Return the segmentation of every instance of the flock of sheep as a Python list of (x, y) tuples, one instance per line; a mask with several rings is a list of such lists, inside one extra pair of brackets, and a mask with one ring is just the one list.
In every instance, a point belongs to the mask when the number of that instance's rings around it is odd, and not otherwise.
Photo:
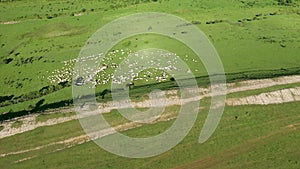
[[(71, 82), (74, 76), (84, 81), (89, 81), (93, 83), (94, 87), (100, 85), (107, 84), (111, 82), (118, 84), (124, 83), (129, 81), (152, 82), (160, 82), (168, 80), (171, 76), (168, 72), (173, 71), (191, 73), (191, 70), (181, 70), (180, 64), (179, 60), (181, 59), (177, 55), (172, 53), (156, 52), (157, 57), (153, 58), (142, 54), (135, 53), (131, 50), (124, 50), (114, 50), (110, 52), (104, 57), (103, 53), (82, 58), (69, 60), (63, 62), (64, 66), (51, 72), (49, 77), (47, 79), (53, 84), (58, 84), (64, 82)], [(86, 72), (84, 77), (79, 76), (79, 69), (74, 71), (74, 67), (77, 61), (81, 63), (80, 71)], [(94, 65), (99, 65), (96, 70), (92, 68), (93, 66), (88, 65), (92, 63)], [(184, 56), (185, 61), (189, 56)], [(198, 61), (192, 60), (196, 63)], [(164, 59), (159, 59), (164, 57)]]

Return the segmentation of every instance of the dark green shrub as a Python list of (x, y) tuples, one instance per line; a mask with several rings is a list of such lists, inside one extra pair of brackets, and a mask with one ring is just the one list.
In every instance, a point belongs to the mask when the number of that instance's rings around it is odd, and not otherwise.
[(105, 95), (109, 93), (111, 93), (111, 91), (107, 89), (103, 90), (100, 94), (101, 98), (104, 99)]
[(10, 95), (8, 96), (0, 96), (0, 103), (3, 102), (10, 100), (14, 97), (14, 95)]
[(278, 5), (283, 5), (288, 6), (293, 4), (293, 0), (276, 0), (278, 1)]
[(5, 59), (2, 61), (6, 64), (8, 64), (13, 61), (13, 58), (8, 58), (6, 59)]

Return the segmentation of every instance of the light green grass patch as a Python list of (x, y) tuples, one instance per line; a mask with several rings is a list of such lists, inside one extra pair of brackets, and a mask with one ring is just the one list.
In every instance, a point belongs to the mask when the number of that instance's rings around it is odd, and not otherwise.
[(21, 121), (16, 121), (10, 126), (13, 128), (20, 128), (23, 124), (23, 122)]
[(68, 113), (64, 113), (58, 112), (59, 113), (55, 113), (45, 114), (43, 113), (37, 116), (36, 118), (36, 122), (45, 122), (50, 119), (54, 119), (62, 117), (68, 117), (76, 115), (76, 113), (72, 112)]

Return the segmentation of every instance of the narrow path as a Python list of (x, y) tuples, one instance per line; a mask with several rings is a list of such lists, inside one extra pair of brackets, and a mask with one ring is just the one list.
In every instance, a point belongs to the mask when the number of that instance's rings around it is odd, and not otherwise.
[(244, 105), (260, 105), (279, 104), (291, 102), (300, 101), (300, 87), (296, 87), (296, 88), (285, 89), (271, 92), (263, 93), (256, 95), (240, 98), (233, 98), (229, 99), (226, 101), (227, 105), (235, 106)]
[[(65, 148), (69, 148), (78, 145), (94, 140), (116, 133), (118, 131), (124, 131), (143, 126), (143, 124), (133, 122), (129, 122), (124, 124), (118, 125), (112, 128), (105, 129), (89, 134), (91, 135), (86, 135), (86, 134), (74, 137), (61, 141), (55, 142), (29, 149), (18, 151), (1, 154), (0, 153), (0, 158), (1, 158), (12, 155), (16, 155), (40, 150), (49, 147), (58, 145), (62, 145), (64, 147), (62, 148), (58, 148), (52, 151), (56, 152), (64, 150)], [(165, 114), (159, 117), (156, 118), (158, 119), (151, 124), (154, 124), (158, 122), (168, 121), (173, 119), (177, 117), (175, 112), (170, 112), (172, 113)], [(39, 156), (35, 155), (31, 157), (27, 157), (16, 161), (13, 163), (17, 163), (32, 159), (37, 157)]]
[(8, 21), (4, 22), (0, 22), (1, 25), (10, 25), (20, 23), (20, 21)]
[[(142, 124), (132, 122), (127, 123), (116, 126), (112, 129), (104, 129), (98, 132), (93, 133), (89, 136), (85, 135), (76, 136), (62, 141), (59, 141), (29, 149), (19, 151), (0, 154), (0, 158), (8, 156), (26, 153), (40, 150), (51, 146), (62, 145), (63, 148), (58, 148), (53, 151), (56, 152), (64, 149), (88, 142), (94, 139), (97, 139), (114, 133), (117, 131), (124, 131), (142, 126)], [(243, 98), (234, 98), (226, 100), (228, 105), (234, 105), (253, 104), (257, 103), (264, 104), (268, 104), (281, 103), (293, 101), (300, 101), (300, 86), (295, 88), (287, 89), (273, 92), (265, 93), (255, 96), (251, 96)], [(41, 126), (49, 126), (69, 121), (78, 119), (78, 116), (63, 117), (50, 119), (45, 122), (36, 122), (37, 114), (16, 119), (23, 122), (23, 125), (19, 128), (12, 128), (11, 126), (15, 120), (13, 121), (2, 123), (5, 127), (0, 133), (0, 138), (11, 136), (21, 132), (29, 131)], [(228, 84), (228, 93), (232, 93), (251, 90), (259, 89), (279, 85), (296, 83), (300, 82), (300, 76), (287, 76), (289, 77), (284, 77), (272, 79), (257, 80), (253, 80), (241, 82), (239, 84), (233, 83)], [(199, 100), (206, 97), (210, 97), (210, 88), (199, 88), (200, 93), (198, 97), (190, 98), (183, 100), (178, 97), (176, 90), (167, 91), (166, 94), (168, 96), (166, 100), (166, 106), (179, 105)], [(112, 102), (99, 104), (100, 111), (91, 112), (89, 115), (112, 112), (110, 110), (117, 109), (127, 108), (129, 107), (115, 107)], [(162, 121), (167, 121), (176, 118), (175, 112), (161, 115), (154, 123)], [(133, 103), (133, 107), (146, 108), (151, 107), (151, 103), (148, 99), (142, 102)], [(28, 160), (38, 157), (39, 156), (33, 156), (29, 157), (14, 161), (18, 163)], [(207, 164), (208, 168), (212, 164), (209, 158), (199, 161), (202, 163)], [(289, 128), (297, 128), (300, 124), (292, 124), (286, 127)], [(71, 107), (70, 109), (63, 109), (64, 112), (72, 111)], [(235, 155), (226, 152), (229, 158), (230, 157)], [(223, 161), (219, 159), (214, 161), (219, 163)], [(200, 162), (196, 162), (197, 165)], [(195, 164), (191, 165), (195, 167)]]
[[(58, 124), (63, 123), (69, 121), (78, 119), (77, 115), (68, 117), (62, 117), (54, 119), (50, 119), (45, 122), (36, 122), (37, 113), (34, 115), (30, 115), (23, 117), (18, 118), (8, 121), (0, 123), (0, 125), (4, 127), (4, 129), (0, 131), (0, 139), (35, 129), (42, 126), (49, 126)], [(300, 83), (300, 78), (299, 74), (294, 76), (288, 76), (271, 79), (251, 80), (235, 83), (231, 83), (227, 84), (227, 93), (233, 93), (252, 90), (260, 89), (274, 86), (287, 84)], [(210, 92), (210, 88), (199, 88), (199, 92), (200, 92), (198, 97), (190, 98), (182, 100), (178, 97), (176, 90), (165, 91), (167, 96), (165, 106), (181, 105), (190, 102), (199, 100), (211, 96)], [(89, 115), (95, 115), (101, 113), (108, 113), (115, 109), (131, 108), (131, 105), (121, 107), (117, 107), (111, 102), (106, 103), (99, 103), (99, 110), (90, 113)], [(240, 99), (228, 99), (227, 104), (230, 105), (241, 105), (251, 103), (251, 102), (247, 100), (253, 100), (253, 97), (251, 97), (238, 100)], [(138, 108), (147, 108), (151, 107), (151, 102), (148, 100), (141, 102), (133, 102), (133, 107)], [(288, 99), (290, 98), (282, 99), (282, 103), (287, 100), (294, 101), (299, 101), (299, 88), (295, 88), (290, 90), (293, 92), (294, 100)], [(53, 113), (60, 112), (74, 112), (74, 108), (62, 108), (61, 111), (57, 110), (53, 111)], [(13, 128), (10, 126), (16, 121), (22, 122), (22, 126), (17, 128)], [(260, 100), (264, 99), (269, 97), (260, 96)], [(278, 96), (274, 93), (271, 93), (274, 97)], [(48, 110), (49, 114), (51, 114), (51, 110)], [(280, 103), (278, 99), (276, 103)], [(276, 98), (272, 99), (276, 101)], [(267, 99), (264, 103), (268, 101), (268, 100)], [(268, 102), (272, 103), (272, 101)]]

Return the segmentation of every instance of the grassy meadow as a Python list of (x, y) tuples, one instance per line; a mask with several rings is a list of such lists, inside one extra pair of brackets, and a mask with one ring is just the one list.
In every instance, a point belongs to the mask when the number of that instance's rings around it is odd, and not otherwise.
[[(240, 167), (252, 168), (256, 167), (263, 168), (299, 168), (299, 150), (297, 147), (300, 136), (298, 131), (300, 118), (298, 113), (299, 103), (289, 103), (287, 104), (264, 106), (249, 106), (227, 107), (221, 122), (213, 136), (204, 144), (198, 144), (198, 137), (208, 110), (207, 108), (200, 112), (197, 120), (194, 126), (186, 138), (178, 145), (169, 151), (161, 155), (155, 157), (143, 159), (130, 159), (113, 155), (100, 148), (93, 142), (89, 142), (67, 148), (67, 145), (59, 144), (50, 145), (48, 144), (53, 142), (57, 142), (84, 134), (78, 121), (72, 121), (53, 126), (45, 127), (41, 127), (37, 129), (0, 140), (1, 145), (0, 154), (33, 148), (44, 145), (49, 146), (15, 155), (10, 155), (0, 158), (0, 164), (1, 168), (31, 168), (36, 165), (39, 168), (171, 168), (181, 166), (186, 166), (183, 168), (242, 168)], [(129, 136), (142, 137), (148, 137), (162, 132), (173, 124), (174, 119), (170, 121), (147, 125), (131, 130), (122, 133)], [(106, 116), (108, 121), (115, 125), (122, 121), (118, 116), (112, 112)], [(202, 106), (209, 106), (209, 99), (201, 101)], [(16, 162), (27, 157), (33, 157), (31, 159), (20, 162)], [(178, 110), (178, 106), (167, 110)]]
[[(228, 82), (237, 82), (250, 79), (257, 79), (300, 74), (300, 0), (216, 0), (212, 1), (178, 0), (79, 0), (72, 1), (61, 0), (0, 0), (0, 122), (37, 112), (36, 123), (41, 123), (58, 118), (75, 116), (75, 112), (61, 113), (56, 108), (72, 106), (72, 70), (81, 49), (92, 35), (104, 25), (120, 17), (139, 12), (162, 12), (179, 16), (194, 24), (202, 30), (215, 47), (222, 61)], [(33, 130), (0, 139), (0, 169), (58, 168), (115, 168), (210, 168), (272, 168), (295, 169), (300, 167), (300, 151), (299, 112), (300, 104), (296, 102), (273, 105), (226, 106), (224, 114), (217, 129), (211, 138), (203, 144), (198, 144), (198, 138), (207, 115), (211, 100), (207, 97), (199, 103), (205, 108), (199, 111), (197, 121), (187, 137), (171, 150), (158, 156), (144, 159), (131, 159), (117, 156), (105, 151), (91, 141), (80, 144), (63, 141), (85, 135), (78, 119), (50, 126), (39, 127)], [(98, 78), (98, 83), (95, 89), (98, 102), (106, 102), (111, 100), (111, 93), (102, 95), (105, 90), (110, 88), (112, 74), (116, 68), (110, 65), (120, 64), (130, 53), (149, 48), (160, 48), (174, 53), (186, 62), (195, 76), (199, 87), (209, 86), (206, 69), (193, 51), (179, 41), (161, 35), (145, 34), (128, 38), (114, 46), (105, 57), (104, 64), (109, 66)], [(152, 69), (139, 75), (145, 79), (135, 80), (129, 96), (134, 100), (139, 101), (148, 99), (147, 94), (154, 89), (170, 90), (179, 88), (168, 74), (161, 82), (154, 78), (165, 72)], [(149, 137), (161, 133), (170, 127), (175, 120), (147, 124), (121, 133), (134, 137)], [(275, 86), (251, 91), (246, 91), (229, 94), (228, 98), (242, 97), (299, 86), (299, 83)], [(113, 127), (129, 122), (116, 109), (103, 115)], [(176, 115), (180, 106), (169, 106), (164, 112)], [(11, 128), (20, 128), (23, 122), (17, 120), (12, 123)], [(43, 111), (56, 109), (56, 113), (48, 114)], [(0, 131), (5, 128), (0, 123)]]
[[(0, 20), (0, 40), (1, 44), (0, 57), (1, 64), (0, 81), (1, 88), (0, 92), (1, 100), (0, 113), (7, 112), (16, 112), (26, 110), (32, 110), (36, 103), (44, 99), (43, 105), (51, 104), (72, 99), (71, 94), (71, 78), (61, 83), (48, 80), (59, 73), (55, 71), (67, 69), (63, 63), (77, 58), (81, 48), (93, 33), (107, 23), (119, 17), (138, 12), (164, 12), (176, 15), (194, 23), (207, 35), (217, 50), (223, 63), (225, 71), (228, 75), (234, 73), (230, 79), (260, 78), (265, 70), (269, 74), (276, 76), (278, 71), (282, 74), (298, 74), (300, 61), (299, 52), (299, 1), (294, 1), (293, 4), (279, 5), (276, 0), (258, 1), (241, 1), (237, 0), (227, 1), (223, 0), (202, 2), (190, 1), (181, 2), (177, 0), (161, 1), (103, 1), (1, 1), (0, 6), (1, 15)], [(183, 59), (188, 55), (187, 63), (197, 78), (207, 74), (200, 61), (196, 62), (191, 61), (197, 57), (189, 48), (172, 39), (155, 35), (147, 34), (136, 37), (132, 37), (118, 44), (114, 49), (121, 49), (135, 51), (147, 48), (161, 48), (175, 53)], [(109, 87), (109, 83), (98, 85), (96, 91), (101, 92)], [(136, 82), (135, 86), (144, 85), (146, 82)], [(243, 72), (249, 72), (247, 76), (240, 76)], [(149, 83), (159, 83), (150, 79)], [(17, 22), (14, 24), (7, 24), (7, 22)], [(110, 68), (110, 72), (115, 71)]]

